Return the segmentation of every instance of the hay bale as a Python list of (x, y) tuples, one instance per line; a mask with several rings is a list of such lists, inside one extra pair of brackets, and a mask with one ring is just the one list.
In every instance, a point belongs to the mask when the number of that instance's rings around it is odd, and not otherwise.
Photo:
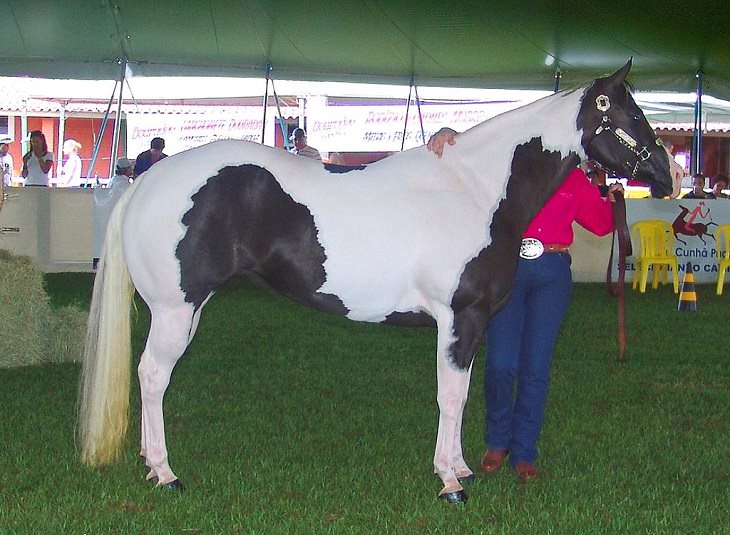
[(46, 347), (50, 362), (60, 363), (67, 362), (80, 362), (83, 355), (84, 339), (88, 313), (75, 306), (65, 306), (53, 311), (46, 339)]
[(58, 310), (53, 310), (43, 284), (43, 275), (29, 257), (13, 255), (6, 251), (0, 249), (0, 367), (11, 367), (40, 364), (46, 362), (64, 362), (80, 359), (84, 335), (85, 315), (81, 310), (68, 307)]

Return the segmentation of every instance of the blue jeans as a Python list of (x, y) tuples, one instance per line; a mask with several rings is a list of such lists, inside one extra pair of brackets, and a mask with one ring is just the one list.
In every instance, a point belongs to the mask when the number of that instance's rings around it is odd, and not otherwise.
[(534, 463), (538, 453), (536, 445), (542, 427), (547, 396), (550, 370), (556, 340), (572, 296), (571, 257), (566, 253), (547, 253), (534, 260), (519, 259), (513, 291), (508, 304), (490, 320), (486, 335), (486, 360), (484, 381), (486, 408), (486, 427), (485, 440), (489, 449), (510, 450), (510, 462), (514, 466), (520, 463)]

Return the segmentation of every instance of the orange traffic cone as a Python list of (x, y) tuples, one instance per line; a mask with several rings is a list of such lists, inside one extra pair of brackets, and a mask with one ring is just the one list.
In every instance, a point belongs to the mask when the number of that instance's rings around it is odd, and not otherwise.
[(697, 298), (695, 290), (693, 269), (691, 262), (687, 262), (684, 278), (681, 287), (678, 306), (678, 311), (697, 311)]

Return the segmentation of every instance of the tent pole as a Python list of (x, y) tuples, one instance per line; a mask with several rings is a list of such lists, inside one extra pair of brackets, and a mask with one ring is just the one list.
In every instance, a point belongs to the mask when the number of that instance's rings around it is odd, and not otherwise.
[(415, 97), (419, 120), (421, 133), (422, 137), (422, 142), (424, 145), (428, 142), (425, 139), (425, 133), (423, 124), (423, 120), (421, 111), (420, 100), (417, 89), (417, 85), (415, 83), (415, 74), (413, 74), (414, 84), (413, 83)]
[(272, 92), (274, 97), (277, 110), (280, 127), (283, 137), (285, 149), (288, 151), (289, 149), (289, 145), (288, 132), (287, 127), (282, 115), (281, 111), (279, 98), (276, 92), (274, 84), (274, 80), (275, 79), (271, 78), (271, 82)]
[(265, 88), (265, 93), (263, 99), (263, 118), (262, 123), (261, 144), (264, 144), (266, 124), (266, 116), (268, 100), (268, 92), (270, 76), (272, 69), (271, 63), (267, 63), (265, 69), (265, 79), (266, 83)]
[(404, 149), (404, 145), (407, 131), (408, 118), (412, 92), (414, 83), (414, 75), (412, 74), (410, 78), (409, 87), (409, 93), (407, 103), (405, 118), (404, 123), (404, 127), (401, 144), (401, 151), (405, 150)]
[(66, 118), (65, 111), (65, 103), (61, 103), (59, 115), (59, 123), (58, 146), (58, 153), (57, 151), (58, 159), (57, 158), (58, 164), (56, 170), (56, 176), (59, 177), (62, 170), (63, 155), (63, 151), (65, 132), (65, 122)]
[(116, 92), (118, 81), (116, 81), (108, 103), (107, 108), (101, 123), (98, 137), (96, 140), (92, 156), (86, 176), (84, 186), (88, 185), (88, 179), (91, 177), (93, 169), (95, 165), (98, 154), (108, 120), (112, 103)]
[(122, 117), (121, 119), (123, 96), (123, 89), (126, 76), (127, 59), (126, 57), (121, 59), (121, 68), (119, 82), (119, 94), (117, 106), (112, 144), (112, 149), (110, 159), (109, 173), (108, 177), (111, 178), (114, 174), (118, 151)]
[(30, 150), (30, 143), (28, 137), (28, 118), (27, 99), (23, 98), (23, 106), (21, 112), (21, 131), (22, 153), (23, 155)]
[(694, 118), (693, 147), (692, 153), (691, 166), (690, 170), (692, 175), (701, 173), (702, 165), (702, 103), (703, 81), (703, 71), (699, 70), (696, 74), (697, 82), (697, 87)]

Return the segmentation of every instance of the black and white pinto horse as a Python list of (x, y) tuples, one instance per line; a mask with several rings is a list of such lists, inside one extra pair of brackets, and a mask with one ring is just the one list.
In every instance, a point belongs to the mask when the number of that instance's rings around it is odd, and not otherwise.
[(462, 455), (461, 428), (473, 357), (491, 316), (503, 306), (510, 295), (522, 234), (533, 217), (576, 165), (589, 157), (612, 171), (650, 183), (654, 197), (671, 192), (668, 157), (624, 83), (631, 61), (620, 70), (585, 87), (553, 95), (469, 129), (439, 158), (424, 147), (408, 150), (371, 165), (346, 172), (269, 147), (241, 141), (219, 141), (161, 160), (137, 180), (112, 214), (92, 297), (81, 389), (79, 432), (83, 461), (91, 466), (108, 463), (118, 455), (127, 427), (130, 381), (130, 306), (135, 287), (151, 310), (151, 326), (138, 368), (142, 404), (141, 454), (150, 470), (147, 477), (159, 486), (181, 487), (168, 462), (163, 419), (163, 399), (174, 366), (194, 336), (204, 306), (219, 286), (236, 274), (249, 273), (295, 301), (359, 321), (436, 326), (439, 423), (433, 464), (444, 485), (438, 496), (453, 503), (468, 499), (461, 484), (474, 478)]

